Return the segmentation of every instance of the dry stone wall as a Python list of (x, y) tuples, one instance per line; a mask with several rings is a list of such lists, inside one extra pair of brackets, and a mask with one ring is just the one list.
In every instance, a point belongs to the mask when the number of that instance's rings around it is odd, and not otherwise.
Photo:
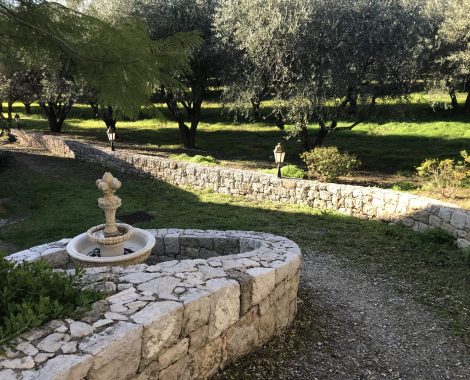
[(98, 162), (118, 171), (157, 178), (175, 185), (185, 185), (201, 189), (210, 189), (219, 193), (243, 196), (255, 200), (263, 200), (306, 205), (320, 209), (329, 209), (360, 218), (379, 220), (388, 222), (401, 223), (408, 227), (421, 232), (433, 227), (443, 229), (453, 236), (458, 246), (462, 248), (470, 247), (470, 210), (461, 209), (457, 206), (432, 199), (385, 189), (319, 182), (315, 181), (292, 179), (279, 179), (275, 176), (257, 172), (218, 167), (210, 167), (124, 151), (111, 152), (107, 149), (77, 141), (67, 140), (55, 136), (19, 131), (15, 133), (21, 143), (31, 146), (48, 150), (58, 156), (79, 159), (94, 163)]
[[(300, 249), (294, 242), (282, 237), (257, 232), (161, 229), (151, 230), (158, 242), (152, 255), (175, 259), (152, 265), (143, 264), (126, 267), (103, 267), (86, 269), (84, 281), (87, 287), (104, 291), (110, 294), (106, 299), (95, 303), (91, 312), (80, 319), (54, 320), (19, 337), (0, 354), (0, 380), (75, 380), (132, 379), (137, 380), (206, 379), (231, 362), (252, 351), (287, 328), (295, 316), (301, 257)], [(18, 262), (25, 261), (46, 260), (52, 265), (67, 265), (68, 258), (65, 249), (68, 239), (36, 247), (11, 255), (7, 259)], [(179, 259), (188, 255), (207, 257), (188, 260)]]

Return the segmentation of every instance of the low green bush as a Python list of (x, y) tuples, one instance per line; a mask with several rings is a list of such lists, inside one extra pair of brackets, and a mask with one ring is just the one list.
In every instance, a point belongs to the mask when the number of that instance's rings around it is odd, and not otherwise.
[(408, 181), (404, 181), (395, 184), (392, 186), (392, 190), (399, 191), (407, 191), (414, 190), (418, 187), (413, 183)]
[(422, 237), (425, 240), (438, 244), (447, 244), (452, 245), (454, 242), (454, 237), (444, 230), (443, 230), (439, 228), (431, 228), (423, 232)]
[(64, 272), (55, 272), (43, 262), (25, 263), (17, 265), (4, 259), (0, 259), (0, 344), (2, 344), (27, 330), (38, 326), (50, 320), (57, 318), (76, 316), (91, 306), (92, 303), (101, 298), (101, 294), (94, 291), (81, 289), (81, 281), (82, 273), (79, 269), (75, 275), (69, 275)]
[(210, 165), (210, 166), (218, 164), (218, 162), (214, 157), (210, 156), (204, 156), (200, 155), (190, 156), (184, 153), (177, 155), (172, 155), (171, 158), (177, 160), (206, 165)]
[[(281, 167), (281, 175), (284, 177), (295, 178), (299, 178), (301, 179), (305, 177), (306, 173), (306, 172), (297, 166), (295, 165), (288, 165)], [(264, 170), (263, 172), (269, 174), (277, 174), (277, 168), (273, 168), (273, 169)]]
[(423, 186), (424, 189), (438, 190), (445, 195), (449, 196), (453, 194), (451, 189), (463, 186), (470, 178), (470, 155), (465, 150), (460, 152), (461, 155), (461, 159), (457, 161), (452, 159), (426, 159), (420, 166), (416, 168), (418, 175), (426, 180), (426, 182)]
[(307, 152), (303, 153), (301, 157), (308, 167), (308, 175), (311, 177), (327, 181), (331, 181), (336, 179), (341, 176), (346, 176), (351, 174), (353, 170), (360, 166), (360, 160), (354, 155), (346, 152), (342, 153), (335, 147), (319, 147)]

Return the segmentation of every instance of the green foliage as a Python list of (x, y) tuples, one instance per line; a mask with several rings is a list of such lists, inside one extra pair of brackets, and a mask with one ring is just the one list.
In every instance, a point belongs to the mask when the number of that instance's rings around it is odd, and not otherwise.
[(0, 152), (0, 172), (2, 172), (6, 171), (12, 167), (12, 165), (13, 157), (9, 154), (4, 152)]
[(310, 177), (317, 178), (328, 181), (334, 180), (341, 176), (345, 176), (350, 175), (353, 170), (360, 166), (360, 161), (355, 155), (347, 153), (348, 152), (342, 153), (335, 147), (320, 147), (313, 150), (306, 152), (301, 155), (302, 160), (304, 161), (308, 168), (308, 173)]
[(5, 48), (0, 53), (3, 63), (11, 62), (14, 57), (18, 58), (28, 67), (46, 70), (53, 73), (61, 69), (64, 62), (72, 75), (84, 79), (87, 84), (98, 91), (101, 103), (113, 106), (125, 115), (133, 116), (137, 114), (143, 104), (148, 104), (148, 96), (160, 85), (178, 87), (179, 83), (174, 76), (189, 72), (190, 52), (202, 42), (197, 33), (180, 33), (155, 41), (150, 38), (149, 31), (144, 22), (136, 18), (126, 17), (114, 25), (54, 2), (44, 1), (21, 0), (13, 2), (0, 2), (0, 40)]
[(392, 190), (399, 191), (407, 191), (414, 190), (416, 189), (416, 185), (414, 183), (407, 181), (403, 181), (398, 183), (397, 183), (392, 186)]
[(426, 180), (425, 188), (441, 190), (444, 195), (452, 195), (452, 193), (446, 190), (452, 191), (452, 188), (456, 188), (462, 186), (466, 180), (470, 177), (470, 154), (469, 156), (465, 150), (460, 152), (462, 158), (459, 162), (452, 159), (426, 159), (420, 166), (416, 168), (418, 175)]
[[(300, 179), (304, 178), (306, 174), (304, 170), (295, 165), (287, 165), (282, 167), (281, 168), (281, 174), (283, 177), (296, 178), (300, 178)], [(274, 169), (264, 170), (265, 173), (270, 174), (277, 174), (277, 168), (272, 168)]]
[(200, 155), (190, 156), (184, 153), (177, 155), (173, 155), (170, 157), (176, 160), (184, 161), (206, 165), (212, 166), (218, 164), (218, 162), (214, 157), (210, 156), (206, 156)]
[(92, 303), (100, 298), (99, 294), (92, 291), (80, 289), (81, 285), (80, 280), (82, 274), (80, 270), (72, 276), (62, 272), (55, 272), (43, 262), (27, 263), (16, 265), (4, 259), (0, 259), (0, 344), (5, 342), (31, 328), (36, 327), (51, 319), (72, 316), (89, 307)]
[(453, 244), (454, 240), (453, 236), (451, 235), (447, 232), (441, 229), (437, 228), (431, 228), (423, 232), (422, 239), (435, 243), (440, 244)]

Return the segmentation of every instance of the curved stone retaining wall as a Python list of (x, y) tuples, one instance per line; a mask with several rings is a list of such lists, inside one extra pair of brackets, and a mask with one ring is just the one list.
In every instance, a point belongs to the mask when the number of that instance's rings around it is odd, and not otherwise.
[(55, 155), (93, 162), (99, 162), (111, 168), (124, 172), (154, 177), (175, 185), (186, 185), (203, 189), (210, 189), (216, 192), (244, 196), (251, 199), (272, 201), (308, 205), (315, 208), (336, 210), (342, 213), (362, 218), (401, 223), (417, 231), (423, 231), (431, 227), (442, 228), (454, 237), (458, 246), (464, 248), (470, 246), (470, 210), (461, 209), (457, 206), (431, 199), (385, 189), (338, 184), (324, 183), (314, 181), (291, 179), (279, 179), (275, 176), (261, 173), (218, 167), (210, 167), (151, 156), (135, 154), (131, 152), (122, 151), (112, 152), (106, 149), (76, 141), (66, 140), (59, 137), (21, 131), (14, 131), (20, 142), (27, 145), (48, 150)]
[[(84, 281), (87, 287), (106, 291), (113, 295), (93, 305), (93, 310), (79, 320), (55, 320), (20, 337), (0, 355), (0, 380), (45, 380), (162, 379), (206, 379), (229, 363), (259, 347), (272, 337), (284, 331), (295, 316), (301, 252), (295, 243), (285, 238), (268, 234), (251, 232), (161, 229), (152, 231), (159, 242), (152, 255), (164, 259), (177, 258), (154, 265), (141, 264), (134, 266), (109, 268), (103, 267), (86, 269)], [(64, 266), (68, 261), (65, 249), (68, 239), (36, 247), (12, 255), (6, 258), (17, 262), (44, 259), (53, 265)], [(189, 260), (178, 260), (189, 255), (200, 258)]]

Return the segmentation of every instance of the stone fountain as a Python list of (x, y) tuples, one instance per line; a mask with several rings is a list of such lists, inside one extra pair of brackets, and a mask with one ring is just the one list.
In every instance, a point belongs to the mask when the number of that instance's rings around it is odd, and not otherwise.
[(127, 224), (121, 223), (116, 223), (116, 211), (121, 205), (121, 199), (114, 194), (121, 186), (121, 182), (110, 173), (106, 172), (101, 179), (96, 180), (96, 184), (99, 190), (102, 191), (104, 196), (98, 199), (98, 206), (105, 211), (105, 224), (92, 227), (85, 233), (78, 235), (69, 242), (67, 246), (67, 253), (75, 263), (80, 266), (99, 266), (132, 265), (140, 263), (146, 260), (150, 254), (155, 244), (155, 237), (147, 231), (133, 227)]

